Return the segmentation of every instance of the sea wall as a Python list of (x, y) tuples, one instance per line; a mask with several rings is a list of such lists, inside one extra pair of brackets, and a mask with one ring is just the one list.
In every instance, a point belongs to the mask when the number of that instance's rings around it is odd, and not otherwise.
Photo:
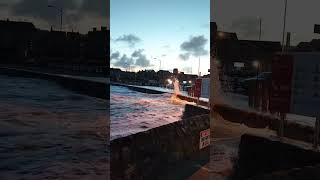
[(68, 77), (59, 75), (46, 73), (31, 71), (20, 69), (8, 68), (0, 67), (0, 74), (11, 76), (15, 76), (29, 78), (35, 78), (54, 81), (55, 82), (61, 86), (72, 91), (94, 97), (105, 99), (110, 99), (110, 89), (108, 84), (100, 82), (87, 80), (84, 79)]
[[(210, 128), (210, 122), (208, 114), (204, 114), (198, 113), (198, 115), (193, 117), (185, 115), (183, 119), (180, 121), (155, 128), (149, 130), (111, 141), (111, 159), (110, 163), (111, 169), (111, 179), (155, 179), (160, 176), (161, 176), (172, 166), (182, 167), (182, 162), (191, 161), (199, 161), (199, 164), (209, 162), (210, 147), (208, 146), (200, 150), (199, 146), (200, 138), (200, 132)], [(186, 113), (191, 110), (195, 112), (196, 110), (192, 110), (193, 106), (188, 106)]]
[[(280, 119), (271, 116), (266, 114), (263, 114), (251, 111), (247, 111), (236, 108), (226, 105), (219, 104), (221, 105), (215, 105), (214, 110), (226, 120), (232, 122), (242, 124), (252, 128), (268, 128), (275, 131), (278, 131), (280, 124), (279, 125)], [(313, 142), (314, 136), (314, 128), (309, 126), (302, 125), (295, 122), (285, 121), (284, 132), (284, 136), (290, 138), (307, 142)]]
[(163, 94), (167, 92), (159, 91), (155, 90), (141, 87), (132, 85), (118, 83), (112, 82), (111, 81), (110, 85), (117, 86), (125, 87), (134, 91), (145, 93), (152, 94)]
[[(232, 178), (235, 180), (245, 180), (249, 179), (260, 180), (288, 179), (292, 179), (291, 177), (295, 177), (294, 179), (311, 179), (320, 179), (319, 167), (320, 161), (320, 153), (310, 150), (304, 149), (294, 145), (286, 143), (252, 135), (246, 134), (241, 137), (241, 141), (239, 147), (238, 161), (235, 167), (235, 170)], [(296, 177), (295, 176), (295, 174), (300, 176)]]

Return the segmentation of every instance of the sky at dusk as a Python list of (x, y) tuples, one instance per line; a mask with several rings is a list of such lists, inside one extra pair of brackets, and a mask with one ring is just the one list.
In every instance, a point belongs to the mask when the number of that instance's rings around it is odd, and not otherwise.
[(161, 69), (171, 71), (176, 68), (187, 73), (198, 74), (198, 61), (200, 56), (200, 70), (202, 75), (207, 74), (210, 64), (209, 58), (210, 38), (210, 0), (141, 0), (110, 0), (110, 8), (111, 58), (111, 67), (117, 67), (133, 71), (144, 69), (150, 69), (159, 70), (161, 60)]
[(63, 30), (68, 31), (78, 31), (82, 33), (86, 33), (94, 27), (100, 28), (101, 26), (105, 26), (109, 27), (109, 0), (0, 0), (0, 19), (4, 20), (8, 19), (16, 21), (26, 21), (31, 22), (35, 24), (37, 28), (46, 29), (50, 29), (51, 25), (55, 29), (60, 29), (60, 16), (57, 10), (52, 8), (48, 8), (48, 5), (53, 5), (59, 8), (63, 8)]
[[(211, 0), (211, 21), (217, 22), (218, 28), (219, 30), (231, 32), (237, 32), (239, 39), (246, 39), (257, 40), (259, 32), (259, 16), (262, 20), (262, 40), (275, 41), (282, 41), (283, 16), (284, 12), (284, 0)], [(286, 30), (292, 33), (291, 38), (292, 45), (296, 45), (298, 42), (305, 41), (309, 41), (313, 38), (320, 38), (320, 34), (314, 34), (313, 31), (314, 24), (320, 24), (320, 13), (319, 9), (320, 5), (320, 0), (308, 0), (304, 1), (298, 0), (288, 0), (287, 9), (287, 26)]]

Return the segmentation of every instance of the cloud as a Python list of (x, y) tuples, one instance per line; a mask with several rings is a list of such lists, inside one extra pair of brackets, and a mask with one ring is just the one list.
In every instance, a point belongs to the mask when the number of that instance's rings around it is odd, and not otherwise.
[(132, 54), (131, 56), (134, 57), (138, 57), (142, 55), (143, 49), (137, 49), (139, 50), (135, 50)]
[(192, 74), (192, 67), (186, 67), (182, 68), (182, 71), (187, 74)]
[(134, 62), (132, 58), (127, 56), (127, 55), (124, 54), (119, 60), (112, 64), (115, 65), (113, 66), (128, 68), (126, 67), (130, 67), (135, 64), (134, 63)]
[(191, 37), (190, 38), (188, 41), (183, 42), (180, 46), (181, 51), (185, 52), (181, 54), (178, 56), (183, 60), (188, 60), (191, 55), (196, 57), (206, 55), (209, 53), (207, 52), (209, 51), (205, 50), (205, 46), (208, 40), (202, 35), (201, 36), (197, 36)]
[(53, 22), (56, 21), (57, 17), (57, 10), (51, 9), (48, 8), (48, 4), (53, 5), (57, 7), (62, 7), (66, 15), (71, 11), (76, 10), (79, 2), (76, 0), (67, 0), (69, 1), (61, 0), (55, 0), (48, 3), (48, 1), (40, 0), (23, 0), (13, 4), (11, 11), (13, 15), (27, 17), (35, 17), (49, 22)]
[(259, 34), (259, 19), (256, 17), (241, 17), (237, 19), (233, 21), (232, 21), (231, 25), (231, 29), (233, 29), (235, 31), (240, 33), (245, 38), (254, 38), (258, 36)]
[(120, 56), (120, 53), (117, 51), (113, 53), (112, 52), (110, 56), (110, 60), (119, 60)]
[(80, 10), (84, 12), (88, 12), (90, 14), (100, 17), (105, 17), (105, 18), (109, 17), (109, 13), (110, 5), (109, 1), (105, 0), (83, 0), (83, 4), (82, 2)]
[(143, 54), (143, 51), (144, 50), (140, 49), (135, 51), (132, 53), (132, 58), (136, 59), (135, 60), (135, 65), (141, 67), (149, 67), (150, 65), (150, 60), (149, 60), (145, 57), (147, 56)]
[(185, 54), (180, 54), (179, 57), (180, 59), (185, 60), (185, 61), (189, 59), (190, 55), (189, 53), (183, 53)]
[(128, 43), (130, 47), (134, 47), (137, 43), (141, 42), (141, 39), (135, 35), (131, 34), (127, 34), (129, 35), (124, 35), (119, 37), (114, 40), (117, 42), (124, 42)]
[[(123, 55), (121, 56), (120, 53), (117, 51), (111, 54), (110, 57), (111, 60), (115, 60), (113, 64), (114, 66), (126, 68), (129, 67), (143, 67), (141, 68), (149, 67), (151, 66), (150, 61), (143, 52), (145, 50), (141, 49), (137, 49), (139, 50), (136, 50), (129, 56), (125, 54)], [(120, 59), (120, 55), (121, 57)]]
[(10, 5), (7, 3), (1, 3), (0, 1), (0, 9), (4, 9), (8, 7)]
[(87, 33), (92, 27), (109, 26), (109, 17), (110, 8), (109, 1), (97, 0), (11, 0), (6, 7), (8, 12), (5, 16), (11, 19), (15, 19), (17, 20), (22, 19), (33, 22), (38, 28), (49, 29), (51, 25), (58, 27), (60, 27), (60, 17), (59, 13), (56, 9), (52, 8), (48, 8), (48, 5), (52, 5), (63, 9), (63, 29), (69, 31), (74, 30), (79, 31), (83, 33)]

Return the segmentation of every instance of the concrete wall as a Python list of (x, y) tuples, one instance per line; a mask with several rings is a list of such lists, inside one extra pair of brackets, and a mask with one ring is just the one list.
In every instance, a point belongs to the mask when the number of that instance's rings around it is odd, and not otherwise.
[(165, 92), (159, 91), (146, 88), (136, 86), (124, 84), (111, 82), (111, 85), (116, 86), (120, 86), (125, 87), (134, 91), (145, 93), (152, 94), (163, 94), (167, 92)]
[(30, 78), (37, 78), (41, 79), (54, 81), (60, 85), (61, 86), (72, 91), (94, 97), (106, 99), (110, 99), (110, 89), (108, 84), (99, 82), (86, 80), (78, 79), (70, 77), (66, 77), (52, 74), (41, 73), (41, 72), (28, 71), (20, 69), (4, 68), (0, 68), (0, 74), (11, 76), (14, 76)]
[[(202, 131), (210, 128), (210, 122), (208, 114), (197, 113), (200, 115), (192, 117), (185, 115), (183, 120), (177, 122), (162, 126), (143, 132), (111, 141), (111, 179), (156, 179), (156, 177), (163, 176), (171, 166), (175, 166), (182, 167), (181, 162), (190, 161), (208, 162), (210, 150), (209, 146), (201, 150), (199, 149), (200, 133)], [(187, 111), (191, 110), (192, 106), (188, 106)]]
[[(238, 163), (236, 164), (234, 173), (231, 179), (238, 180), (246, 180), (250, 178), (257, 180), (261, 180), (265, 179), (268, 180), (281, 179), (291, 179), (290, 177), (295, 175), (289, 173), (296, 172), (303, 179), (320, 179), (320, 173), (316, 171), (320, 169), (317, 165), (320, 164), (320, 153), (314, 151), (303, 149), (293, 145), (271, 140), (266, 138), (246, 134), (241, 137), (241, 141), (239, 147), (239, 156)], [(318, 178), (308, 178), (312, 173), (317, 175)]]
[[(275, 131), (278, 131), (279, 127), (279, 121), (281, 121), (277, 118), (271, 117), (270, 115), (266, 115), (254, 112), (247, 111), (235, 108), (225, 105), (215, 105), (214, 110), (218, 112), (225, 120), (236, 123), (243, 124), (244, 124), (249, 127), (254, 128), (268, 128)], [(313, 142), (314, 136), (314, 128), (312, 127), (299, 124), (292, 122), (286, 121), (285, 127), (284, 130), (284, 136), (290, 138), (307, 142)]]

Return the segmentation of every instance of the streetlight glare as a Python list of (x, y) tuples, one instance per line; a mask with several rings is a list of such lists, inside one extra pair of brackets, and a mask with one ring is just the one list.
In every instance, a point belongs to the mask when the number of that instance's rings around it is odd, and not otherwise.
[(173, 82), (171, 79), (167, 79), (167, 82), (171, 85)]
[(219, 32), (218, 35), (219, 38), (224, 38), (225, 37), (225, 33), (223, 32)]
[(253, 64), (254, 67), (257, 68), (258, 68), (259, 65), (259, 61), (254, 61)]

